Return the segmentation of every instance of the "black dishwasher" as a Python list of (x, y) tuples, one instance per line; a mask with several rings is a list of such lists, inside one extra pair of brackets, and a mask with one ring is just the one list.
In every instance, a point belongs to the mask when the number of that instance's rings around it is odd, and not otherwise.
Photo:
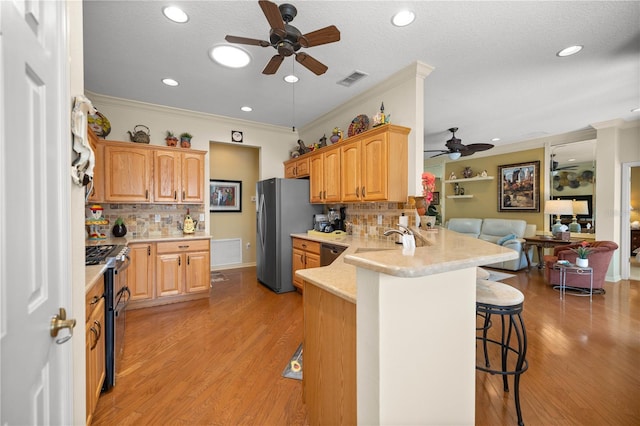
[(320, 260), (321, 266), (327, 266), (331, 264), (347, 247), (332, 244), (322, 243), (320, 253)]

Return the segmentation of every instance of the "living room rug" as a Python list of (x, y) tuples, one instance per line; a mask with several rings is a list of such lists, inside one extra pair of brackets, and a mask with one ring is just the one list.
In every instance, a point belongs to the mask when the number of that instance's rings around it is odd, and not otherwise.
[(302, 380), (303, 346), (304, 345), (300, 344), (283, 371), (281, 376), (288, 378), (299, 380)]
[(489, 278), (487, 278), (487, 280), (492, 281), (500, 281), (516, 276), (516, 275), (505, 273), (500, 272), (487, 269), (487, 270), (490, 274)]
[(228, 278), (223, 274), (219, 272), (213, 271), (210, 274), (210, 285), (214, 285), (212, 284), (216, 282), (228, 281)]

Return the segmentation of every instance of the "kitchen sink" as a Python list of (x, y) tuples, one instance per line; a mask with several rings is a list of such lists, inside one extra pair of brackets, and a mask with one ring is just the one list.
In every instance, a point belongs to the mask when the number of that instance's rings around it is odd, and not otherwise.
[[(380, 251), (395, 250), (392, 248), (368, 248), (362, 247), (357, 249), (356, 248), (355, 254), (360, 253), (375, 252)], [(403, 246), (399, 245), (398, 244), (398, 248), (400, 248)]]

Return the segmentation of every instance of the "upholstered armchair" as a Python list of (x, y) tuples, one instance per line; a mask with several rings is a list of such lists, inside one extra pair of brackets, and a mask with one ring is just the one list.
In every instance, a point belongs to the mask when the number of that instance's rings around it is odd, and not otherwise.
[[(603, 287), (607, 271), (614, 252), (618, 247), (617, 243), (610, 241), (596, 241), (589, 244), (591, 251), (588, 257), (589, 261), (589, 265), (593, 270), (593, 289), (599, 289)], [(578, 254), (571, 250), (580, 246), (580, 243), (554, 247), (554, 256), (549, 255), (544, 257), (546, 269), (546, 274), (547, 282), (552, 285), (559, 285), (560, 281), (559, 270), (553, 268), (553, 264), (558, 260), (566, 260), (574, 264)], [(572, 275), (571, 282), (567, 282), (567, 286), (583, 288), (589, 289), (590, 284), (588, 275)]]

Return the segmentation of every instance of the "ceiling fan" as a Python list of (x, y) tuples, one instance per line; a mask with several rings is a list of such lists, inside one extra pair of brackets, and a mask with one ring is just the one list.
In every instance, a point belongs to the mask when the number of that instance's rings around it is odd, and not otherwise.
[(297, 10), (292, 4), (283, 4), (279, 6), (267, 0), (259, 0), (258, 2), (270, 26), (269, 41), (227, 35), (224, 39), (228, 42), (266, 47), (272, 46), (278, 53), (272, 57), (261, 73), (269, 75), (275, 74), (285, 57), (295, 55), (296, 61), (317, 75), (323, 74), (327, 71), (328, 67), (304, 52), (299, 52), (299, 48), (306, 48), (335, 42), (340, 40), (340, 31), (333, 25), (308, 33), (303, 35), (298, 29), (289, 24), (297, 14)]
[(575, 170), (577, 167), (577, 165), (568, 165), (559, 167), (559, 162), (554, 160), (554, 158), (556, 154), (551, 154), (551, 171), (553, 172), (565, 170)]
[(452, 134), (452, 138), (447, 141), (445, 145), (448, 150), (426, 150), (423, 152), (438, 152), (438, 154), (432, 156), (431, 158), (447, 154), (452, 161), (459, 158), (462, 156), (470, 156), (476, 152), (483, 151), (493, 148), (494, 144), (478, 143), (466, 145), (462, 144), (460, 139), (455, 137), (455, 132), (459, 130), (456, 126), (452, 128), (448, 129)]

